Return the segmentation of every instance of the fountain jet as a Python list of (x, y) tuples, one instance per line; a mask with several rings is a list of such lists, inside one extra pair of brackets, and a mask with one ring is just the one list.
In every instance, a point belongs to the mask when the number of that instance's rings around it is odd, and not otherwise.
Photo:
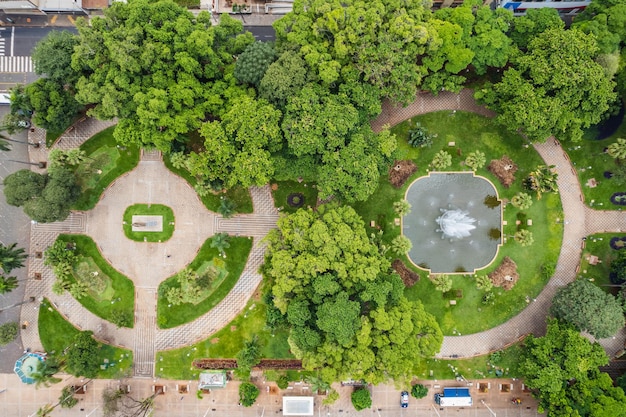
[(477, 220), (468, 216), (468, 212), (458, 209), (449, 210), (444, 208), (440, 209), (443, 214), (436, 219), (436, 221), (441, 228), (437, 230), (442, 232), (442, 238), (452, 238), (461, 239), (470, 236), (472, 230), (476, 228), (473, 224)]

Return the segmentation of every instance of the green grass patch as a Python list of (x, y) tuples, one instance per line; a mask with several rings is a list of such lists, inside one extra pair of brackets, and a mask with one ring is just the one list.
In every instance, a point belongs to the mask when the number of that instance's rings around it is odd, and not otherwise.
[[(69, 322), (50, 304), (49, 300), (45, 299), (40, 305), (38, 321), (40, 340), (46, 352), (60, 354), (71, 344), (74, 338), (80, 332)], [(131, 350), (116, 347), (103, 343), (99, 355), (99, 361), (107, 369), (101, 369), (98, 373), (97, 378), (108, 379), (117, 379), (131, 375), (132, 369), (133, 355)], [(105, 365), (105, 359), (108, 359), (108, 365)]]
[[(167, 206), (159, 204), (135, 204), (126, 209), (123, 216), (123, 229), (126, 237), (132, 240), (142, 242), (164, 242), (170, 239), (173, 234), (175, 227), (175, 221), (174, 214), (171, 208)], [(162, 216), (162, 231), (133, 231), (133, 216), (141, 215)]]
[[(224, 192), (213, 194), (211, 193), (202, 197), (198, 196), (207, 209), (214, 212), (218, 212), (220, 205), (221, 198), (224, 197), (235, 203), (235, 213), (252, 213), (253, 211), (252, 199), (248, 190), (242, 187), (235, 187)], [(183, 178), (193, 187), (197, 184), (197, 180), (186, 170), (176, 168), (172, 165), (168, 155), (164, 155), (163, 160), (167, 168), (175, 174)]]
[[(225, 264), (222, 268), (229, 272), (219, 280), (212, 284), (210, 292), (204, 300), (197, 304), (185, 303), (178, 305), (170, 305), (165, 297), (167, 290), (180, 285), (176, 277), (171, 277), (161, 283), (158, 291), (157, 316), (157, 322), (160, 328), (172, 328), (191, 321), (206, 313), (216, 305), (227, 295), (237, 282), (245, 266), (253, 241), (246, 237), (230, 237), (230, 247), (225, 250)], [(194, 260), (190, 263), (189, 268), (199, 272), (210, 265), (216, 259), (223, 263), (224, 258), (219, 257), (219, 250), (211, 247), (212, 237), (203, 244)]]
[[(446, 380), (454, 379), (461, 376), (468, 380), (502, 377), (503, 378), (517, 378), (521, 377), (518, 366), (522, 351), (521, 343), (517, 343), (505, 349), (498, 351), (493, 354), (484, 355), (466, 359), (428, 359), (420, 363), (418, 371), (416, 375), (419, 379), (442, 380)], [(497, 389), (497, 387), (492, 387), (492, 389)]]
[[(261, 350), (262, 358), (282, 359), (293, 358), (289, 351), (286, 332), (278, 331), (273, 333), (265, 327), (265, 305), (259, 301), (253, 300), (246, 307), (235, 319), (222, 329), (205, 340), (183, 348), (157, 352), (157, 376), (169, 379), (196, 379), (200, 370), (193, 368), (192, 363), (194, 359), (209, 358), (234, 358), (246, 341), (257, 335)], [(294, 375), (290, 375), (291, 381), (298, 378)]]
[[(275, 206), (280, 210), (287, 213), (294, 213), (300, 208), (315, 207), (317, 203), (317, 198), (318, 192), (315, 184), (303, 182), (304, 183), (299, 183), (296, 181), (284, 181), (280, 182), (275, 182), (272, 188), (272, 193)], [(288, 196), (292, 196), (291, 201), (292, 204), (289, 204)]]
[[(416, 177), (428, 175), (428, 166), (437, 152), (443, 149), (452, 155), (452, 165), (447, 171), (469, 171), (463, 161), (470, 152), (479, 150), (485, 153), (487, 164), (475, 173), (490, 180), (498, 191), (499, 198), (509, 200), (517, 193), (524, 190), (522, 182), (530, 172), (543, 163), (539, 155), (530, 148), (526, 147), (521, 137), (504, 132), (489, 119), (472, 113), (442, 111), (414, 117), (392, 128), (398, 139), (399, 159), (412, 159), (419, 169), (400, 190), (392, 187), (386, 176), (380, 179), (377, 191), (365, 202), (354, 204), (355, 209), (363, 217), (368, 233), (382, 233), (382, 242), (388, 245), (392, 239), (401, 233), (401, 229), (393, 223), (398, 216), (394, 213), (392, 203), (403, 199), (407, 188)], [(453, 288), (463, 290), (463, 297), (453, 306), (441, 293), (435, 290), (425, 271), (414, 268), (422, 277), (417, 284), (405, 290), (406, 296), (412, 300), (420, 300), (428, 311), (436, 317), (444, 333), (448, 335), (474, 333), (491, 328), (508, 320), (527, 306), (527, 301), (535, 297), (550, 279), (541, 274), (541, 266), (545, 264), (555, 264), (560, 252), (563, 229), (556, 219), (562, 219), (562, 210), (560, 198), (557, 194), (545, 194), (541, 200), (534, 200), (532, 207), (522, 213), (508, 203), (503, 214), (508, 224), (503, 227), (503, 233), (507, 238), (491, 265), (479, 271), (480, 275), (491, 273), (507, 255), (516, 262), (520, 279), (511, 291), (495, 290), (496, 297), (493, 305), (483, 305), (481, 301), (484, 293), (476, 289), (474, 278), (468, 275), (453, 275)], [(499, 159), (504, 155), (509, 156), (518, 167), (515, 182), (507, 190), (486, 167), (492, 159)], [(414, 148), (407, 143), (408, 132), (417, 122), (437, 136), (431, 148)], [(522, 225), (532, 231), (535, 243), (528, 247), (523, 247), (513, 241), (512, 237), (518, 229), (516, 222), (518, 217), (532, 220), (532, 226)], [(410, 267), (410, 262), (404, 256), (403, 261)], [(375, 227), (370, 227), (370, 221), (375, 221)], [(455, 143), (454, 147), (447, 146), (451, 142)]]
[(73, 208), (79, 210), (88, 210), (94, 208), (105, 189), (118, 177), (136, 167), (139, 161), (139, 147), (131, 147), (119, 146), (113, 137), (114, 125), (98, 133), (81, 145), (80, 149), (84, 151), (87, 158), (75, 168), (75, 172), (81, 188), (81, 195)]
[[(626, 192), (626, 185), (618, 185), (615, 180), (604, 177), (604, 172), (612, 172), (617, 169), (619, 165), (617, 161), (606, 153), (605, 149), (619, 138), (626, 138), (626, 117), (616, 132), (608, 138), (601, 140), (595, 140), (594, 134), (590, 133), (586, 134), (584, 140), (575, 143), (567, 142), (562, 144), (576, 170), (585, 200), (585, 204), (593, 208), (603, 210), (623, 210), (622, 206), (612, 204), (610, 198), (614, 192)], [(594, 181), (595, 179), (595, 187), (590, 186)]]
[[(90, 237), (83, 235), (65, 235), (57, 237), (64, 242), (74, 242), (76, 246), (76, 253), (78, 260), (74, 267), (75, 279), (79, 273), (86, 273), (91, 280), (89, 294), (78, 301), (88, 310), (99, 317), (114, 323), (118, 321), (120, 317), (125, 317), (131, 328), (134, 323), (134, 284), (131, 280), (113, 268), (102, 256), (95, 243)], [(94, 272), (98, 272), (98, 276), (90, 276)]]
[[(593, 282), (608, 293), (615, 295), (619, 292), (620, 287), (613, 287), (609, 277), (611, 262), (617, 258), (619, 251), (626, 251), (626, 249), (620, 249), (618, 250), (611, 248), (610, 243), (611, 238), (616, 237), (626, 237), (626, 234), (620, 233), (604, 233), (600, 234), (595, 234), (587, 237), (580, 261), (580, 269), (576, 277), (587, 279)], [(597, 256), (598, 262), (594, 265), (590, 264), (591, 256)]]

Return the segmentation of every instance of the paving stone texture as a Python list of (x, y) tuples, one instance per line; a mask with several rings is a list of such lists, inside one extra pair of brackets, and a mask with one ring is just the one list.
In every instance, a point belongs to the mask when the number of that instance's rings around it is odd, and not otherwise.
[[(253, 214), (241, 214), (228, 219), (206, 210), (189, 184), (169, 171), (162, 163), (160, 152), (143, 150), (139, 165), (109, 186), (94, 209), (86, 213), (74, 212), (65, 222), (31, 225), (30, 251), (41, 251), (54, 242), (59, 233), (84, 233), (94, 238), (104, 257), (117, 269), (135, 281), (135, 325), (133, 329), (118, 329), (90, 313), (68, 294), (56, 295), (51, 292), (54, 276), (41, 259), (31, 259), (29, 263), (29, 277), (39, 272), (41, 280), (28, 280), (25, 297), (48, 297), (65, 317), (80, 329), (91, 329), (100, 340), (133, 349), (135, 361), (134, 376), (139, 377), (154, 376), (155, 351), (184, 346), (206, 338), (223, 327), (242, 310), (261, 281), (258, 270), (263, 261), (264, 247), (262, 239), (276, 224), (278, 213), (274, 205), (269, 186), (250, 188), (254, 209)], [(551, 139), (534, 147), (547, 164), (556, 166), (565, 219), (563, 243), (555, 274), (541, 293), (525, 310), (507, 322), (490, 330), (470, 335), (446, 336), (438, 357), (467, 357), (486, 353), (507, 346), (529, 332), (540, 336), (545, 330), (545, 320), (554, 291), (575, 279), (582, 249), (582, 237), (602, 231), (626, 231), (626, 215), (616, 211), (595, 211), (585, 206), (577, 177), (564, 151), (556, 141)], [(160, 282), (185, 267), (194, 257), (204, 241), (218, 231), (237, 236), (247, 236), (254, 240), (246, 266), (233, 290), (212, 310), (190, 323), (166, 330), (156, 328), (156, 291)], [(166, 243), (133, 242), (125, 238), (122, 228), (122, 215), (127, 206), (138, 203), (163, 204), (171, 207), (175, 214), (176, 224), (174, 235)], [(383, 113), (371, 123), (376, 131), (419, 114), (440, 110), (465, 110), (491, 117), (494, 113), (475, 103), (470, 90), (464, 90), (459, 94), (443, 92), (435, 97), (428, 94), (419, 94), (415, 102), (404, 108), (383, 103)], [(94, 134), (114, 123), (85, 119), (63, 135), (55, 145), (64, 149), (78, 146)], [(22, 333), (24, 347), (41, 350), (37, 327), (38, 301), (22, 306), (21, 321), (30, 323)], [(616, 337), (599, 341), (611, 356), (622, 347), (626, 335), (623, 329)], [(47, 151), (42, 147), (31, 150), (31, 161), (46, 160)], [(45, 133), (36, 128), (31, 134), (31, 142), (45, 138)]]

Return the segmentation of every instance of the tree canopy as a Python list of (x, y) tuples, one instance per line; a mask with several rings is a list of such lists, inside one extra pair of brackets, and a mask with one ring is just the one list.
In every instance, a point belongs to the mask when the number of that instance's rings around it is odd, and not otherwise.
[(121, 143), (155, 146), (162, 151), (170, 151), (172, 141), (185, 141), (184, 134), (199, 128), (206, 115), (221, 107), (227, 90), (234, 87), (233, 81), (224, 80), (225, 67), (232, 67), (227, 73), (232, 74), (233, 56), (242, 52), (254, 39), (250, 33), (241, 34), (243, 28), (241, 23), (222, 13), (219, 26), (211, 26), (211, 15), (204, 10), (196, 16), (169, 0), (154, 2), (147, 0), (134, 0), (127, 3), (116, 2), (104, 11), (104, 16), (92, 18), (88, 24), (85, 20), (77, 21), (79, 43), (73, 56), (72, 67), (82, 75), (77, 83), (76, 100), (91, 107), (88, 113), (101, 119), (120, 118), (114, 136)]
[(579, 279), (558, 290), (554, 298), (551, 312), (555, 317), (571, 324), (580, 331), (585, 331), (598, 338), (605, 338), (613, 335), (624, 326), (624, 317), (621, 305), (614, 296), (605, 292), (599, 287), (585, 279)]
[(323, 368), (323, 378), (328, 381), (349, 377), (376, 383), (390, 378), (399, 379), (411, 375), (420, 359), (438, 352), (443, 339), (441, 332), (433, 316), (425, 312), (421, 303), (408, 301), (402, 294), (403, 284), (398, 276), (390, 273), (390, 263), (366, 235), (363, 222), (352, 208), (326, 204), (317, 211), (301, 210), (278, 220), (278, 230), (271, 232), (268, 238), (270, 246), (263, 271), (272, 284), (273, 303), (284, 317), (290, 328), (289, 343), (295, 355), (303, 360), (303, 365), (308, 369)]
[(66, 362), (68, 372), (76, 376), (82, 376), (90, 378), (95, 377), (99, 369), (100, 362), (99, 355), (101, 346), (92, 336), (94, 332), (88, 331), (82, 331), (76, 335), (72, 343), (69, 347), (66, 357), (67, 363)]
[(571, 416), (610, 417), (626, 417), (626, 397), (622, 389), (614, 386), (609, 376), (599, 371), (598, 367), (608, 364), (608, 358), (601, 346), (597, 343), (592, 343), (580, 335), (578, 331), (569, 325), (554, 320), (549, 323), (546, 335), (537, 339), (531, 335), (524, 342), (524, 352), (521, 359), (520, 371), (524, 377), (525, 384), (531, 389), (536, 390), (540, 405), (539, 412), (547, 411), (548, 416), (564, 417)]
[(500, 82), (488, 86), (476, 92), (476, 97), (498, 113), (496, 120), (509, 129), (520, 132), (533, 141), (543, 141), (553, 135), (564, 139), (581, 140), (583, 129), (599, 122), (616, 98), (614, 91), (615, 83), (606, 76), (601, 66), (594, 60), (598, 52), (595, 37), (575, 29), (567, 30), (553, 28), (545, 31), (533, 38), (528, 47), (528, 52), (513, 61), (512, 67), (505, 72)]

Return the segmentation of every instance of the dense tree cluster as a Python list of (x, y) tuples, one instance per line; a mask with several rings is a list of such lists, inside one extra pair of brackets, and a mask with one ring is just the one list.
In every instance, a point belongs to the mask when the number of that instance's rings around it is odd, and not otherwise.
[(323, 380), (333, 381), (349, 377), (375, 383), (391, 378), (398, 379), (411, 375), (420, 360), (437, 352), (443, 340), (441, 332), (433, 316), (425, 312), (421, 303), (408, 301), (403, 294), (403, 283), (397, 275), (390, 273), (390, 263), (366, 235), (363, 222), (351, 207), (320, 206), (318, 212), (302, 210), (278, 220), (278, 229), (269, 235), (270, 246), (263, 273), (272, 282), (273, 310), (282, 316), (290, 328), (289, 342), (293, 353), (302, 360), (306, 369), (322, 369)]
[(614, 387), (610, 377), (605, 373), (599, 371), (599, 367), (608, 364), (608, 358), (601, 346), (597, 343), (592, 343), (580, 335), (578, 331), (568, 325), (551, 320), (545, 337), (536, 338), (530, 335), (524, 342), (525, 347), (520, 367), (520, 371), (524, 377), (524, 384), (535, 391), (540, 403), (539, 412), (546, 411), (549, 416), (559, 417), (574, 416), (603, 417), (626, 417), (626, 396), (620, 387)]
[(41, 174), (28, 170), (20, 170), (6, 177), (4, 181), (4, 194), (8, 204), (24, 208), (24, 212), (32, 219), (38, 222), (44, 223), (64, 220), (70, 213), (70, 208), (80, 195), (80, 188), (73, 172), (62, 166), (50, 167), (46, 174)]

